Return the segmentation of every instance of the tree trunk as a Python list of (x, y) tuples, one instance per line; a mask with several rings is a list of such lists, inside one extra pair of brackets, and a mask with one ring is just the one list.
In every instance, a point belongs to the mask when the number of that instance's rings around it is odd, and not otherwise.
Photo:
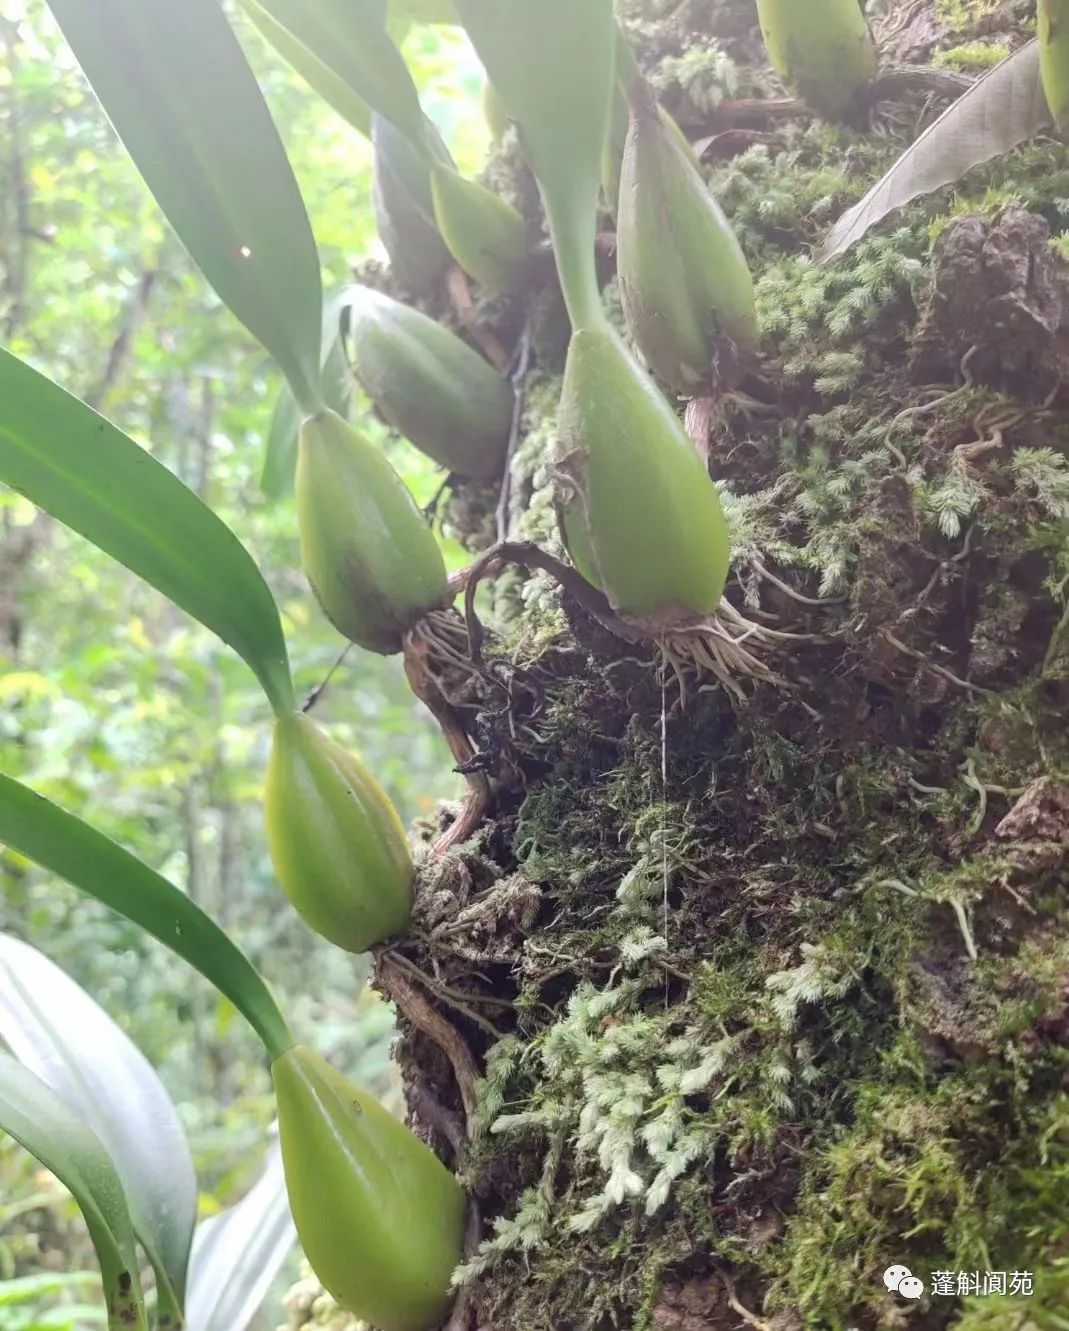
[[(1048, 1328), (1069, 1304), (1069, 941), (1066, 866), (1069, 849), (1069, 637), (1064, 610), (1069, 482), (1064, 375), (1069, 282), (1049, 233), (1062, 229), (1069, 186), (1062, 146), (1044, 139), (971, 175), (958, 194), (911, 207), (826, 270), (809, 258), (825, 230), (944, 105), (907, 78), (849, 128), (818, 124), (773, 81), (761, 51), (752, 0), (631, 0), (623, 7), (643, 66), (692, 140), (705, 140), (710, 179), (753, 265), (766, 341), (759, 373), (710, 409), (709, 460), (726, 498), (737, 553), (729, 598), (753, 620), (793, 635), (768, 659), (778, 683), (741, 682), (743, 699), (615, 635), (545, 573), (508, 569), (493, 577), (477, 727), (495, 801), (479, 835), (423, 872), (414, 933), (379, 962), (378, 983), (400, 1008), (400, 1058), (414, 1127), (459, 1169), (477, 1203), (479, 1228), (452, 1326), (459, 1331), (802, 1328)], [(533, 353), (510, 487), (511, 536), (558, 553), (547, 459), (567, 330), (551, 283), (476, 312), (507, 346), (528, 326)], [(882, 62), (976, 68), (985, 51), (1024, 40), (1023, 6), (989, 0), (917, 1), (873, 16)], [(478, 551), (494, 541), (498, 494), (466, 487), (445, 504), (445, 523)], [(494, 185), (530, 208), (531, 190), (511, 135), (489, 169)], [(917, 1300), (885, 1287), (884, 1271), (906, 1266), (925, 1286)], [(607, 304), (617, 308), (607, 245)]]

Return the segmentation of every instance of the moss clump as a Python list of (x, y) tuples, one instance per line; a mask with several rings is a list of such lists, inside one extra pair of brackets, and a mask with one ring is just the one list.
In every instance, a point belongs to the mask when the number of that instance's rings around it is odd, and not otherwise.
[(966, 33), (991, 23), (1012, 7), (1003, 0), (936, 0), (934, 15), (936, 21), (944, 25), (954, 34)]
[(973, 41), (938, 52), (931, 63), (937, 68), (947, 68), (969, 73), (981, 73), (1006, 58), (1011, 53), (1009, 48), (1005, 43), (993, 42)]

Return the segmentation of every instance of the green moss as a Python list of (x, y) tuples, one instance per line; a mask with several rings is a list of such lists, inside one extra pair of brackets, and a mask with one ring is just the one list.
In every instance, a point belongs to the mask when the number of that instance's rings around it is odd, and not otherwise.
[(935, 16), (937, 20), (948, 27), (953, 33), (961, 33), (970, 31), (979, 23), (997, 14), (1003, 7), (1003, 0), (937, 0), (935, 7)]
[(933, 66), (937, 68), (948, 68), (970, 73), (984, 71), (1006, 58), (1010, 53), (1010, 47), (1003, 43), (990, 43), (982, 41), (973, 41), (937, 52), (932, 61)]

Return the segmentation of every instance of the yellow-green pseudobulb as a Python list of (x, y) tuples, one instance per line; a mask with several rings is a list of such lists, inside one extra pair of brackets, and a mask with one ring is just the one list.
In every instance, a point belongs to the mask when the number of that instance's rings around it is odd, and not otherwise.
[(514, 395), (511, 386), (487, 361), (452, 332), (420, 312), (372, 289), (357, 287), (350, 306), (350, 347), (355, 371), (364, 388), (388, 423), (425, 454), (459, 475), (485, 480), (502, 474), (513, 417)]
[(328, 618), (342, 634), (366, 649), (389, 655), (400, 650), (404, 633), (423, 615), (451, 600), (443, 557), (435, 539), (413, 498), (386, 458), (335, 412), (322, 411), (304, 421), (300, 433), (295, 491), (303, 570)]
[(402, 931), (408, 926), (412, 902), (413, 868), (404, 828), (387, 796), (358, 757), (328, 738), (307, 716), (297, 713), (276, 720), (265, 791), (265, 817), (268, 846), (277, 877), (294, 907), (310, 928), (339, 947), (358, 954)]
[(1069, 127), (1069, 0), (1039, 0), (1037, 13), (1042, 83), (1048, 107), (1059, 129), (1064, 133)]
[[(603, 152), (602, 185), (606, 206), (615, 219), (617, 213), (623, 161), (630, 124), (629, 94), (634, 86), (642, 80), (642, 74), (627, 39), (618, 28), (616, 44), (616, 74), (609, 125)], [(697, 170), (699, 163), (691, 144), (677, 122), (664, 107), (658, 104), (658, 110), (662, 123)]]
[(827, 119), (840, 119), (849, 113), (860, 91), (872, 80), (877, 71), (877, 54), (859, 0), (758, 0), (758, 14), (770, 62), (787, 84), (816, 112)]
[(722, 356), (755, 349), (759, 338), (752, 277), (740, 246), (728, 222), (694, 164), (661, 119), (655, 99), (642, 79), (632, 86), (630, 124), (622, 170), (617, 227), (618, 269), (624, 314), (632, 337), (658, 378), (681, 393), (694, 394), (714, 378), (713, 369)]
[(431, 181), (436, 225), (450, 253), (463, 270), (489, 290), (499, 292), (514, 288), (522, 282), (529, 255), (527, 229), (523, 218), (510, 204), (482, 186), (443, 166), (434, 166)]
[(319, 1280), (339, 1304), (382, 1331), (428, 1331), (438, 1325), (448, 1306), (450, 1274), (461, 1260), (466, 1207), (464, 1196), (455, 1179), (431, 1151), (369, 1095), (361, 1091), (311, 1050), (298, 1045), (277, 1059), (271, 1068), (277, 1096), (281, 1149), (290, 1204), (301, 1247)]
[(717, 490), (673, 409), (614, 333), (608, 327), (578, 330), (570, 343), (558, 424), (558, 507), (563, 537), (577, 569), (591, 583), (602, 590), (619, 613), (644, 622), (653, 630), (716, 611), (726, 582), (730, 558), (729, 539)]

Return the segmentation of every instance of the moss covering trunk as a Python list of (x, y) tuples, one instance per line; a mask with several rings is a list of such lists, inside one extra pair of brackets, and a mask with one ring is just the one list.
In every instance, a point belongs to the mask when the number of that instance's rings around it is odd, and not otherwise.
[[(413, 1126), (461, 1173), (477, 1202), (479, 1222), (452, 1331), (720, 1331), (921, 1327), (1021, 1331), (1069, 1326), (1069, 632), (1067, 614), (1069, 273), (1062, 259), (1069, 167), (1063, 146), (1045, 138), (967, 177), (957, 193), (911, 207), (826, 270), (811, 257), (823, 234), (941, 107), (924, 89), (877, 102), (862, 127), (828, 126), (784, 98), (766, 63), (751, 0), (628, 0), (622, 9), (642, 65), (691, 139), (711, 139), (702, 162), (754, 270), (764, 341), (759, 370), (709, 414), (708, 456), (732, 525), (735, 556), (729, 596), (751, 619), (794, 635), (769, 661), (780, 682), (745, 685), (745, 699), (663, 666), (655, 647), (620, 641), (548, 574), (509, 567), (490, 579), (485, 672), (464, 697), (495, 792), (491, 815), (473, 840), (422, 871), (412, 934), (378, 961), (378, 985), (400, 1008), (400, 1056)], [(485, 326), (508, 346), (527, 325), (532, 360), (507, 504), (509, 536), (558, 554), (548, 460), (568, 326), (546, 269), (524, 296), (479, 307)], [(1029, 36), (1030, 6), (983, 0), (873, 6), (882, 63), (980, 67)], [(477, 553), (494, 542), (498, 489), (461, 486), (443, 507), (444, 522)], [(510, 130), (488, 177), (531, 217), (534, 195)], [(926, 1288), (914, 1302), (884, 1288), (884, 1270), (906, 1265)], [(986, 1273), (1006, 1273), (1006, 1295), (984, 1294)], [(619, 309), (608, 244), (606, 302)], [(315, 1296), (294, 1303), (297, 1325)]]

